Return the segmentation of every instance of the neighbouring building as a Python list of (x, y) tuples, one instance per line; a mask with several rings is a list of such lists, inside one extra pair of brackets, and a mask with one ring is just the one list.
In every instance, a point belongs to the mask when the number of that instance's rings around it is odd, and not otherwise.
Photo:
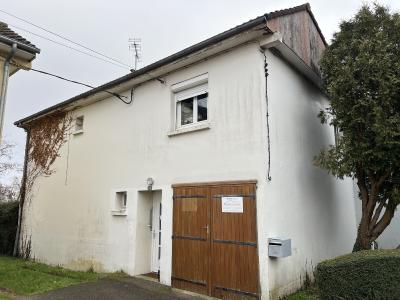
[[(318, 63), (327, 44), (307, 3), (297, 7), (265, 14), (122, 77), (18, 121), (16, 125), (28, 131), (25, 187), (20, 244), (21, 251), (29, 250), (30, 256), (42, 262), (79, 270), (92, 269), (109, 272), (122, 270), (131, 275), (152, 274), (163, 284), (225, 299), (276, 299), (300, 287), (306, 276), (320, 260), (350, 252), (355, 241), (356, 223), (351, 180), (338, 180), (313, 165), (313, 158), (322, 148), (335, 142), (333, 128), (320, 123), (317, 114), (330, 103), (322, 91)], [(52, 173), (47, 169), (48, 161), (42, 159), (52, 142), (45, 137), (51, 127), (58, 139), (59, 151), (50, 158)], [(35, 163), (45, 169), (35, 175)]]
[(30, 69), (32, 60), (35, 60), (36, 54), (40, 53), (40, 50), (30, 42), (9, 28), (7, 24), (0, 21), (0, 141), (1, 143), (2, 130), (4, 123), (4, 115), (6, 100), (8, 82), (8, 78), (19, 70), (22, 69)]

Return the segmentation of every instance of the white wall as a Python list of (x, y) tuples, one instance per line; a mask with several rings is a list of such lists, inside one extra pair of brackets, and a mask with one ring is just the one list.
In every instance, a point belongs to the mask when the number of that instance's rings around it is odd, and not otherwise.
[(304, 279), (305, 269), (309, 272), (323, 259), (346, 253), (351, 251), (356, 233), (354, 205), (352, 198), (352, 184), (350, 180), (342, 181), (337, 180), (312, 164), (313, 158), (324, 147), (335, 142), (332, 128), (321, 124), (317, 116), (319, 110), (328, 105), (327, 99), (312, 85), (281, 59), (271, 53), (267, 53), (269, 74), (268, 81), (269, 109), (271, 128), (271, 182), (265, 183), (265, 199), (259, 199), (258, 206), (259, 224), (263, 236), (259, 238), (265, 252), (268, 237), (284, 237), (292, 239), (292, 256), (278, 259), (269, 259), (266, 253), (261, 253), (260, 266), (269, 265), (263, 270), (264, 276), (268, 273), (270, 295), (274, 298), (298, 288)]

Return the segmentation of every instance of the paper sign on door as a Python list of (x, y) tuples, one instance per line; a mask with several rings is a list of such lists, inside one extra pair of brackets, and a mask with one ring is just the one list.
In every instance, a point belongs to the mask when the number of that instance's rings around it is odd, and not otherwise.
[(222, 202), (222, 212), (225, 213), (243, 213), (243, 197), (223, 197), (221, 198)]

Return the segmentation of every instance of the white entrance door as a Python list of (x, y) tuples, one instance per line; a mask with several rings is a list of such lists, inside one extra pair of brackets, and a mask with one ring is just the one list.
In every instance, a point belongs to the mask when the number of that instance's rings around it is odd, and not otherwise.
[(152, 244), (151, 255), (151, 271), (157, 273), (159, 270), (159, 264), (161, 249), (160, 250), (161, 244), (161, 214), (162, 210), (161, 203), (161, 193), (156, 191), (153, 195), (153, 205), (151, 215)]

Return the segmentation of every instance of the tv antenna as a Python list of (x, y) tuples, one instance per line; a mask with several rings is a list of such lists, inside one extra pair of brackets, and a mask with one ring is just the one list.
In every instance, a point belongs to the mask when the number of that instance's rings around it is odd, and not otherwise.
[(142, 52), (141, 38), (129, 38), (128, 42), (129, 48), (130, 51), (134, 52), (134, 70), (137, 70), (138, 66), (138, 63), (141, 62)]

